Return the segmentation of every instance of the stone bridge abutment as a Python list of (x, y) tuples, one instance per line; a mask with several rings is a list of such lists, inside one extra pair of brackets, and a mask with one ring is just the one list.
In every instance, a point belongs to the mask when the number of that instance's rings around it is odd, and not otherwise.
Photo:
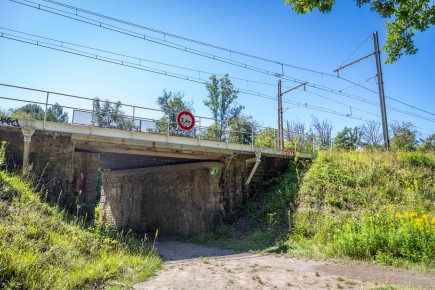
[[(7, 160), (17, 165), (16, 170), (30, 171), (34, 176), (35, 180), (51, 202), (57, 202), (73, 213), (87, 214), (88, 218), (93, 218), (96, 205), (100, 203), (100, 219), (106, 223), (119, 228), (132, 229), (138, 232), (153, 232), (157, 230), (164, 235), (194, 235), (214, 230), (226, 216), (236, 211), (251, 194), (256, 191), (262, 182), (277, 176), (286, 170), (291, 159), (266, 154), (262, 155), (253, 151), (247, 152), (216, 148), (227, 144), (212, 144), (209, 148), (196, 145), (181, 145), (165, 142), (134, 140), (131, 132), (121, 132), (119, 138), (109, 137), (121, 130), (97, 128), (82, 129), (83, 126), (49, 124), (55, 129), (49, 130), (41, 129), (36, 121), (28, 121), (35, 126), (0, 126), (0, 141), (7, 141)], [(97, 200), (97, 167), (104, 168), (100, 201)], [(87, 130), (94, 135), (97, 130), (100, 137), (83, 134)], [(191, 142), (190, 140), (178, 139), (174, 138), (178, 142)], [(129, 134), (130, 139), (124, 138), (122, 134)]]

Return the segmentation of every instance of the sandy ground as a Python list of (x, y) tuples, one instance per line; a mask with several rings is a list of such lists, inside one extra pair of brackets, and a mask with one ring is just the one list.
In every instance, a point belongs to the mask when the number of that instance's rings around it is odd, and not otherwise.
[(365, 263), (356, 263), (321, 261), (293, 258), (282, 255), (244, 253), (171, 241), (159, 242), (157, 247), (165, 262), (162, 268), (156, 276), (144, 282), (134, 285), (134, 289), (370, 289), (382, 285), (393, 285), (402, 289), (435, 289), (435, 273), (393, 269)]

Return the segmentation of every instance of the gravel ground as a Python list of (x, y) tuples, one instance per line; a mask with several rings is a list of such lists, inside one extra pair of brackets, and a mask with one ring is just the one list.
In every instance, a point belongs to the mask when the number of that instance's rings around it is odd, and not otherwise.
[[(165, 262), (161, 270), (155, 276), (144, 282), (134, 285), (134, 289), (369, 289), (383, 285), (393, 285), (401, 289), (435, 289), (435, 273), (430, 273), (413, 270), (404, 270), (378, 266), (374, 264), (358, 262), (342, 262), (320, 261), (289, 257), (284, 255), (259, 254), (255, 253), (240, 253), (233, 251), (171, 241), (165, 241), (157, 244), (158, 250)], [(395, 288), (378, 288), (382, 289), (397, 289)]]

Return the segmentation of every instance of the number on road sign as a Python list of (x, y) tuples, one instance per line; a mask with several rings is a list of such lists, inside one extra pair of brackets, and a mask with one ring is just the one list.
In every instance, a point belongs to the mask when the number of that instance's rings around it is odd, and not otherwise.
[(177, 123), (180, 128), (184, 130), (190, 130), (194, 127), (195, 123), (195, 120), (193, 114), (187, 111), (183, 111), (179, 113), (177, 117)]

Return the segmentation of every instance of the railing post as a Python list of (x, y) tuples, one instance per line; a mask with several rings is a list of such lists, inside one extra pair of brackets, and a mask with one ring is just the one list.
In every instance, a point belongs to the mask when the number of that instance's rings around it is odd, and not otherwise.
[(275, 140), (274, 145), (274, 149), (277, 149), (277, 131), (278, 130), (274, 129), (274, 142)]
[(135, 125), (135, 106), (133, 106), (133, 122), (131, 130), (134, 131)]
[(95, 100), (93, 100), (92, 113), (92, 119), (91, 126), (94, 126), (95, 122)]
[(201, 117), (198, 117), (198, 125), (199, 123), (198, 130), (199, 128), (198, 133), (198, 140), (201, 140)]
[(43, 126), (45, 130), (46, 126), (47, 112), (48, 108), (49, 92), (47, 92), (45, 107), (44, 120)]
[(251, 145), (253, 148), (254, 144), (254, 126), (252, 126), (251, 129)]

